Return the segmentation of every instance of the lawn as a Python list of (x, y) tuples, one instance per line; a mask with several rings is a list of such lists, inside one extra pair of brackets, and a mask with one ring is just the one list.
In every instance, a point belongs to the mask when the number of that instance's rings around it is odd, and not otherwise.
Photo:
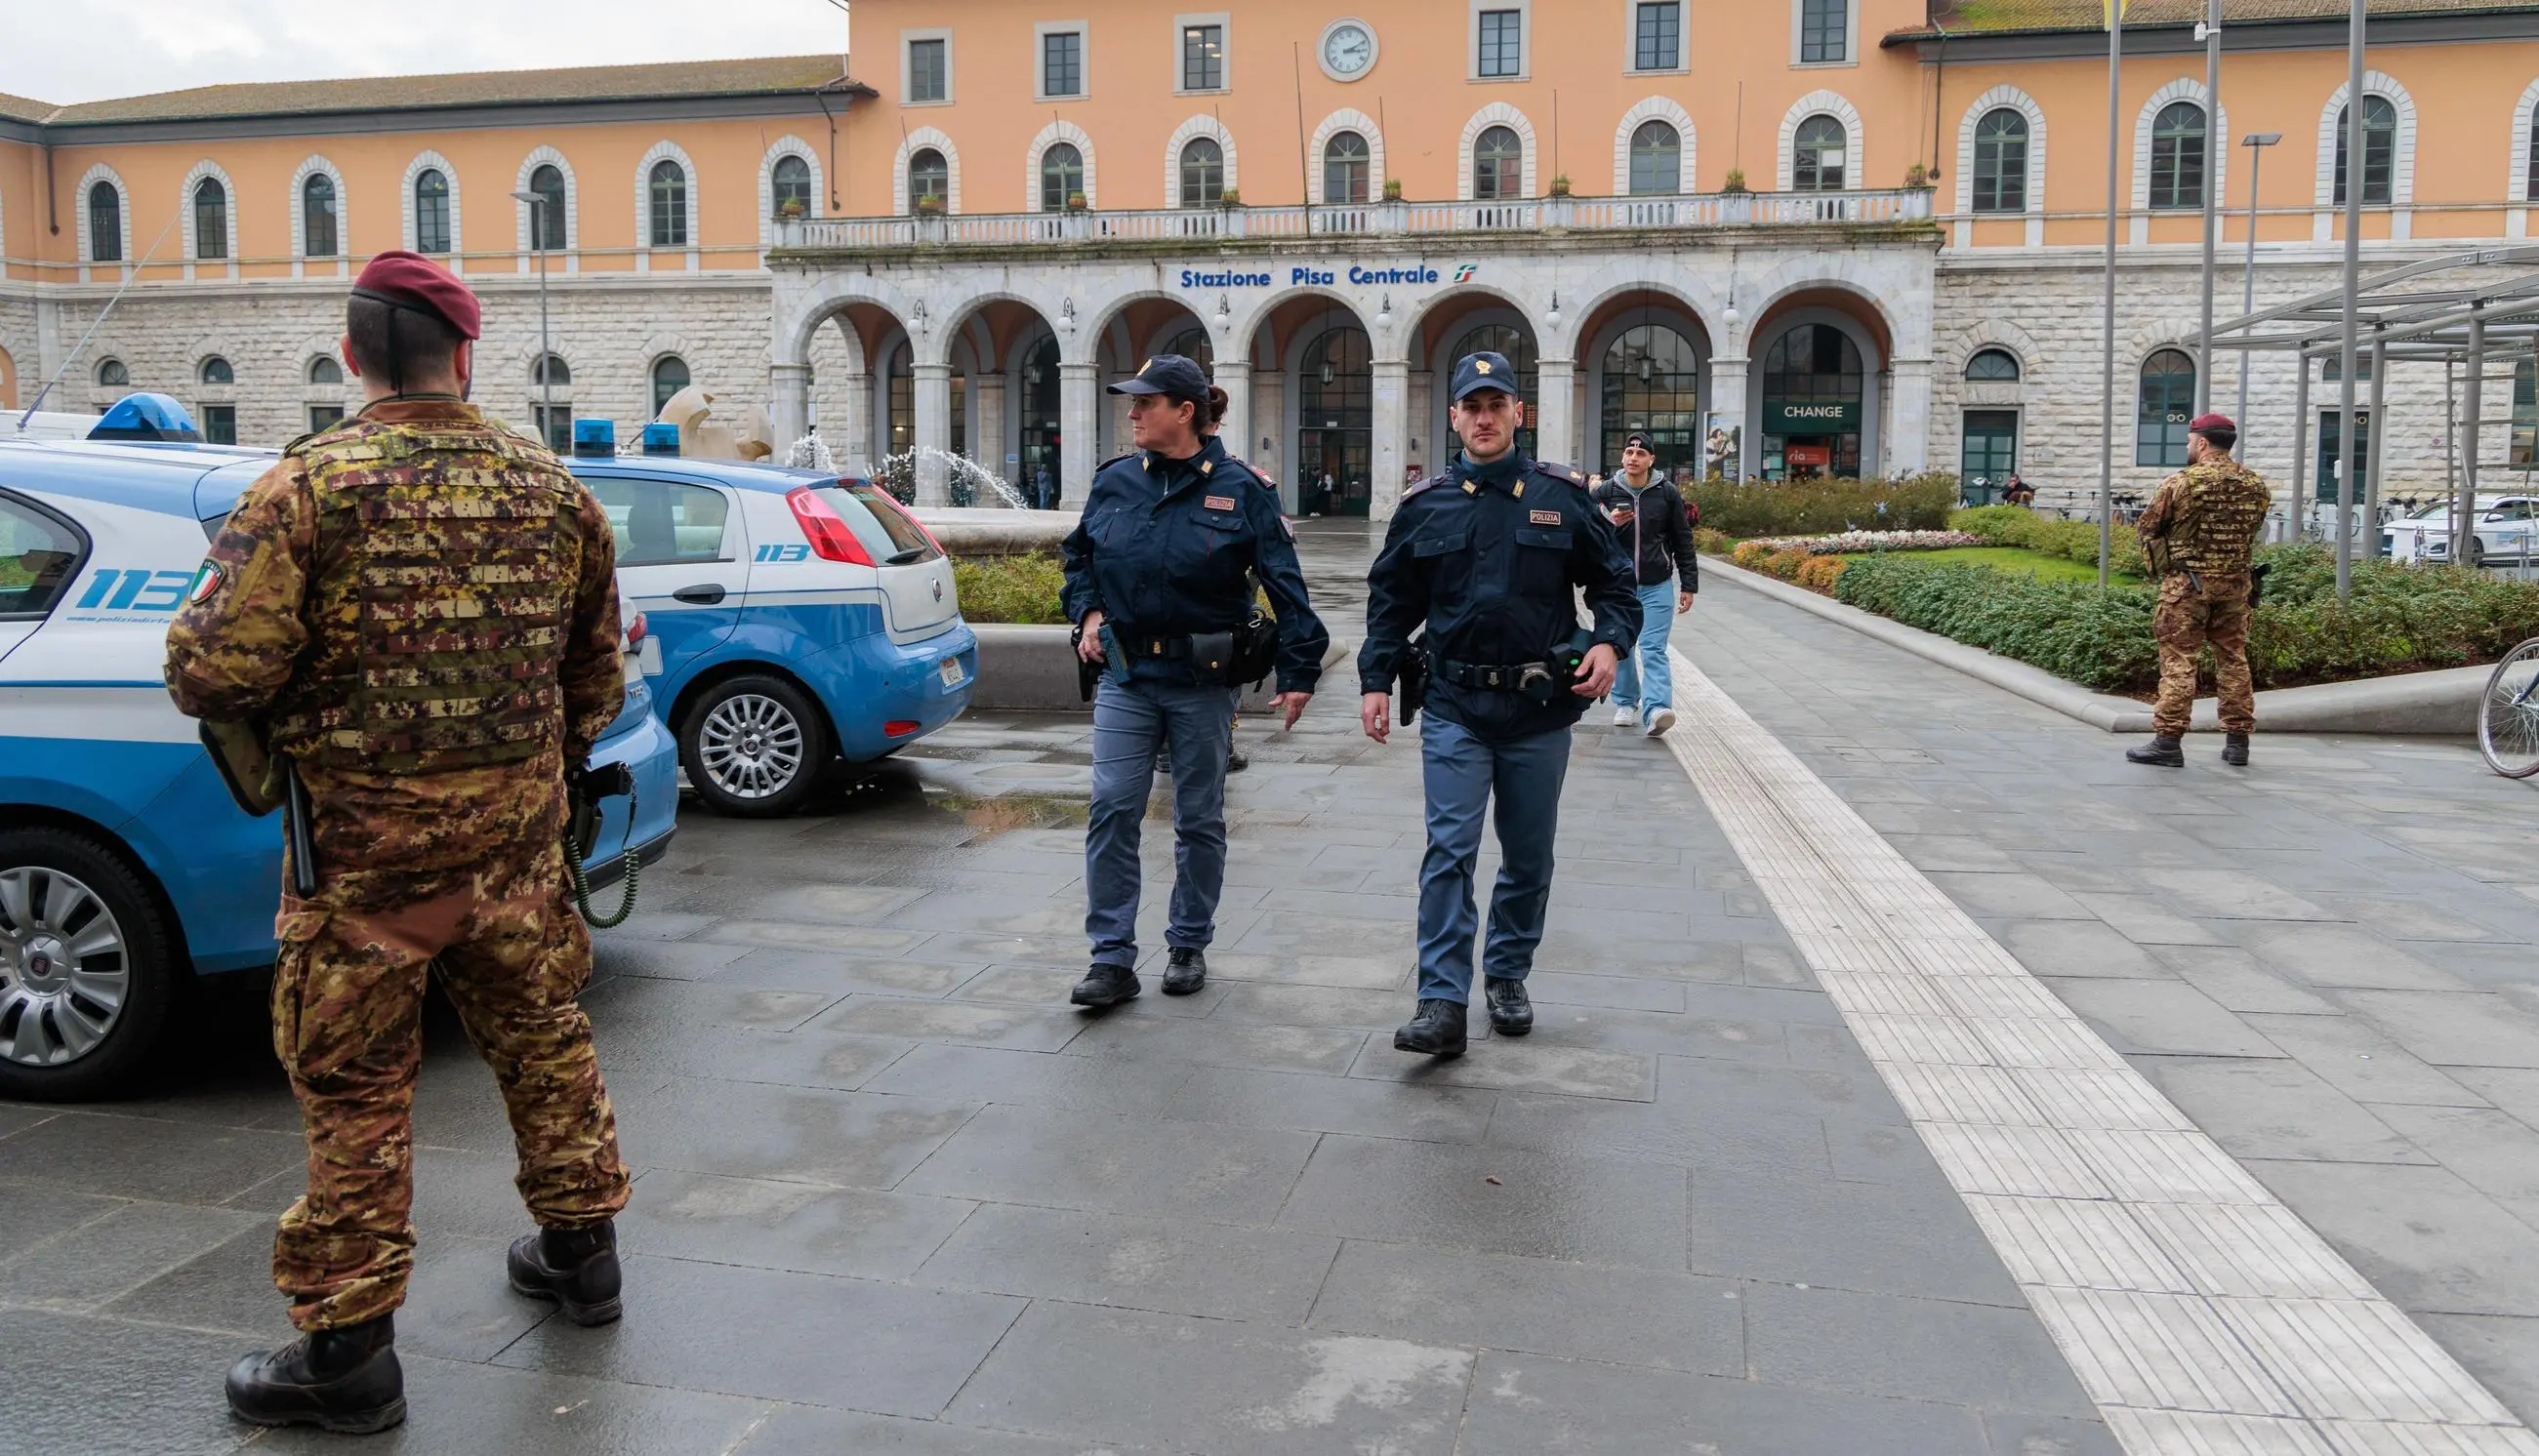
[[(2002, 547), (1959, 547), (1911, 554), (1913, 561), (1982, 565), (1990, 569), (2021, 572), (2045, 581), (2094, 581), (2098, 578), (2095, 565), (2020, 548)], [(2140, 578), (2119, 571), (2111, 578), (2119, 584), (2141, 584)]]

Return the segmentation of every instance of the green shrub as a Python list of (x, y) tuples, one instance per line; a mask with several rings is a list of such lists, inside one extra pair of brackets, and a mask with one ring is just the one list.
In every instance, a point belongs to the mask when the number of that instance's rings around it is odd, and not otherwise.
[[(2094, 521), (2062, 519), (2038, 514), (2026, 507), (2007, 504), (1964, 508), (1949, 512), (1948, 528), (1981, 536), (1993, 545), (2020, 548), (2094, 565), (2099, 554), (2098, 527)], [(2135, 528), (2118, 523), (2111, 532), (2109, 568), (2116, 573), (2144, 577), (2150, 573)]]
[(2098, 588), (2093, 583), (2053, 582), (1971, 564), (1919, 562), (1908, 555), (1890, 554), (1858, 559), (1834, 581), (1834, 595), (1843, 602), (2036, 666), (2087, 686), (2112, 692), (2155, 684), (2157, 669), (2150, 625), (2155, 594), (2143, 587)]
[(1060, 601), (1064, 583), (1063, 565), (1057, 556), (1041, 553), (1003, 557), (954, 558), (953, 566), (958, 602), (964, 619), (971, 624), (1046, 625), (1065, 623)]
[(1933, 473), (1898, 481), (1819, 480), (1731, 483), (1718, 479), (1679, 484), (1688, 499), (1698, 506), (1702, 526), (1736, 538), (1825, 534), (1853, 529), (1937, 529), (1944, 525), (1958, 496), (1955, 475)]
[(1733, 539), (1724, 532), (1706, 527), (1699, 527), (1694, 530), (1694, 542), (1697, 553), (1705, 555), (1727, 555), (1733, 548)]

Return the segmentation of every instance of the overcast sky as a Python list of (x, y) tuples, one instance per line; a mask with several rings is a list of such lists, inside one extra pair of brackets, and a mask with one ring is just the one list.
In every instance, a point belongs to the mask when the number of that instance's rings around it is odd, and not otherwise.
[(845, 50), (846, 17), (825, 0), (0, 0), (0, 92), (64, 103), (224, 83), (816, 53)]

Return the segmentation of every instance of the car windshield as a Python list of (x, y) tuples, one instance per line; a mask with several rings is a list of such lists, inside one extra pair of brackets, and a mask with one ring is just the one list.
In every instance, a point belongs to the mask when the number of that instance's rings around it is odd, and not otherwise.
[(866, 481), (843, 480), (813, 488), (815, 494), (840, 515), (877, 564), (904, 565), (931, 560), (943, 555), (923, 529), (886, 492)]

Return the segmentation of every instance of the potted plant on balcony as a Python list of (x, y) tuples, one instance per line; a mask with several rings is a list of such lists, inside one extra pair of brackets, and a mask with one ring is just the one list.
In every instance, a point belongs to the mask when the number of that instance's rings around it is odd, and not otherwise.
[(1744, 195), (1750, 191), (1745, 174), (1741, 168), (1732, 168), (1726, 175), (1720, 190), (1725, 195)]
[(1382, 200), (1388, 203), (1402, 202), (1404, 195), (1403, 183), (1397, 178), (1386, 178), (1382, 188)]
[(917, 217), (928, 219), (940, 218), (945, 212), (943, 199), (937, 195), (928, 193), (920, 195), (916, 201), (914, 210)]
[(1070, 191), (1066, 199), (1066, 210), (1075, 213), (1088, 211), (1089, 205), (1086, 195), (1080, 191)]
[(776, 211), (777, 220), (788, 222), (798, 222), (806, 215), (806, 208), (800, 199), (789, 197), (779, 204)]
[(1239, 209), (1244, 205), (1238, 188), (1226, 187), (1222, 191), (1217, 203), (1220, 207), (1228, 210)]
[(1909, 165), (1905, 172), (1903, 184), (1904, 189), (1910, 191), (1930, 191), (1934, 189), (1932, 174), (1924, 164), (1918, 162)]
[(1549, 195), (1554, 198), (1569, 198), (1572, 194), (1572, 183), (1566, 173), (1554, 175), (1550, 180), (1548, 189)]

